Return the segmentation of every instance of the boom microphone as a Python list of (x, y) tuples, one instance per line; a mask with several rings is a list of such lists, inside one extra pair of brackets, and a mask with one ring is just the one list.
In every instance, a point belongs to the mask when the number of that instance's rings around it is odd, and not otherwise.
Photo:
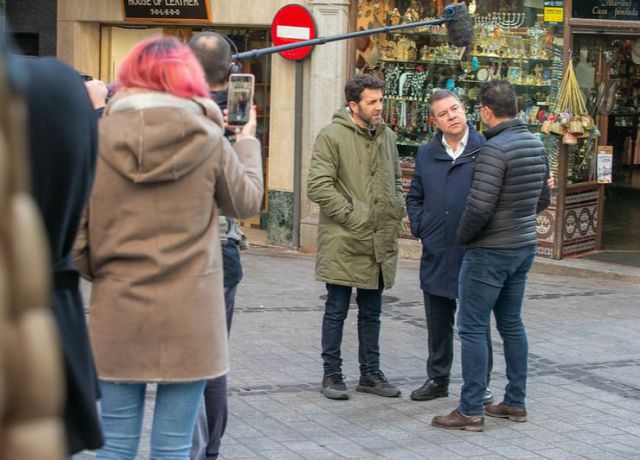
[(233, 60), (239, 60), (258, 57), (280, 52), (318, 44), (323, 44), (335, 41), (370, 35), (381, 33), (387, 33), (404, 29), (447, 24), (448, 37), (450, 43), (457, 47), (465, 47), (469, 45), (473, 42), (473, 27), (472, 20), (464, 3), (446, 5), (444, 9), (442, 17), (434, 19), (411, 23), (406, 23), (374, 29), (362, 30), (348, 33), (325, 37), (318, 37), (314, 39), (307, 40), (261, 49), (256, 49), (233, 54)]
[(447, 28), (448, 40), (451, 44), (457, 47), (467, 47), (473, 43), (473, 26), (472, 19), (468, 12), (466, 5), (462, 3), (448, 5), (444, 8), (443, 17), (448, 20)]

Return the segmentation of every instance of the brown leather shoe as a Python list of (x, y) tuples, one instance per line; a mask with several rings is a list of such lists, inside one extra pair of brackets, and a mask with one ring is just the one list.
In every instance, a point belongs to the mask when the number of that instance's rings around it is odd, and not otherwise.
[(483, 431), (484, 427), (484, 416), (468, 416), (463, 414), (457, 408), (449, 414), (444, 416), (437, 416), (432, 419), (432, 426), (445, 429), (456, 430), (479, 431)]
[(499, 405), (489, 405), (485, 406), (485, 414), (488, 416), (502, 418), (507, 418), (510, 420), (518, 422), (526, 422), (527, 418), (527, 413), (526, 408), (517, 407), (508, 405), (502, 401)]

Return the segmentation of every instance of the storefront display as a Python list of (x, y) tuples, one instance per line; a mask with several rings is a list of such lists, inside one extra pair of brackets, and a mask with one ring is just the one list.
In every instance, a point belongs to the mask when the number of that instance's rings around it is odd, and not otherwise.
[(556, 235), (553, 256), (559, 258), (573, 255), (580, 256), (601, 250), (625, 250), (640, 249), (636, 222), (629, 218), (638, 202), (637, 196), (640, 185), (640, 136), (639, 132), (640, 110), (640, 54), (634, 61), (634, 46), (640, 51), (638, 1), (604, 2), (596, 0), (568, 1), (566, 10), (571, 12), (565, 23), (565, 41), (568, 54), (565, 58), (568, 67), (573, 63), (577, 83), (585, 100), (587, 111), (597, 126), (589, 136), (578, 137), (575, 145), (562, 145), (559, 175), (562, 180), (557, 193)]
[[(475, 108), (478, 102), (479, 88), (484, 82), (494, 79), (507, 79), (513, 84), (518, 96), (519, 117), (527, 123), (531, 131), (538, 133), (554, 106), (563, 73), (562, 49), (559, 44), (557, 27), (544, 25), (541, 8), (529, 6), (528, 1), (507, 1), (467, 2), (469, 11), (473, 18), (474, 44), (468, 49), (454, 47), (448, 43), (445, 26), (425, 27), (370, 37), (362, 40), (357, 44), (356, 64), (358, 71), (375, 73), (385, 80), (385, 121), (397, 134), (405, 191), (407, 191), (412, 177), (416, 153), (419, 146), (430, 141), (436, 131), (427, 103), (429, 96), (435, 89), (446, 88), (458, 95), (465, 105), (468, 119), (479, 130), (484, 129)], [(358, 30), (419, 21), (437, 17), (441, 14), (442, 2), (428, 1), (359, 0)], [(545, 140), (553, 171), (557, 168), (558, 141), (550, 138)], [(406, 230), (404, 236), (411, 237)]]

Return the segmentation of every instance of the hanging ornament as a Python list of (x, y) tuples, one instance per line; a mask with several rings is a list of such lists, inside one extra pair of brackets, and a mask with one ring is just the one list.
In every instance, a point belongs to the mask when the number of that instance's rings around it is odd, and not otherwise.
[(583, 95), (576, 78), (571, 57), (570, 56), (563, 78), (561, 86), (556, 103), (553, 110), (554, 113), (549, 115), (543, 124), (541, 131), (546, 134), (554, 134), (562, 136), (562, 143), (569, 145), (575, 145), (578, 138), (590, 137), (594, 131), (595, 127), (593, 120), (589, 115), (584, 100)]
[(452, 91), (455, 87), (455, 83), (453, 79), (450, 79), (446, 80), (446, 86), (447, 90)]
[(477, 8), (476, 2), (475, 0), (471, 0), (471, 1), (467, 7), (469, 15), (473, 16)]

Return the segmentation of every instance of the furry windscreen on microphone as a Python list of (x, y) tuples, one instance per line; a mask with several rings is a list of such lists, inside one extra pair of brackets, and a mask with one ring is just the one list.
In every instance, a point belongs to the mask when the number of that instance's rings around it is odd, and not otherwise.
[(450, 43), (457, 47), (467, 47), (473, 43), (473, 22), (464, 3), (459, 3), (457, 4), (451, 4), (446, 6), (444, 12), (445, 17), (451, 17), (450, 21), (447, 25), (448, 37)]

